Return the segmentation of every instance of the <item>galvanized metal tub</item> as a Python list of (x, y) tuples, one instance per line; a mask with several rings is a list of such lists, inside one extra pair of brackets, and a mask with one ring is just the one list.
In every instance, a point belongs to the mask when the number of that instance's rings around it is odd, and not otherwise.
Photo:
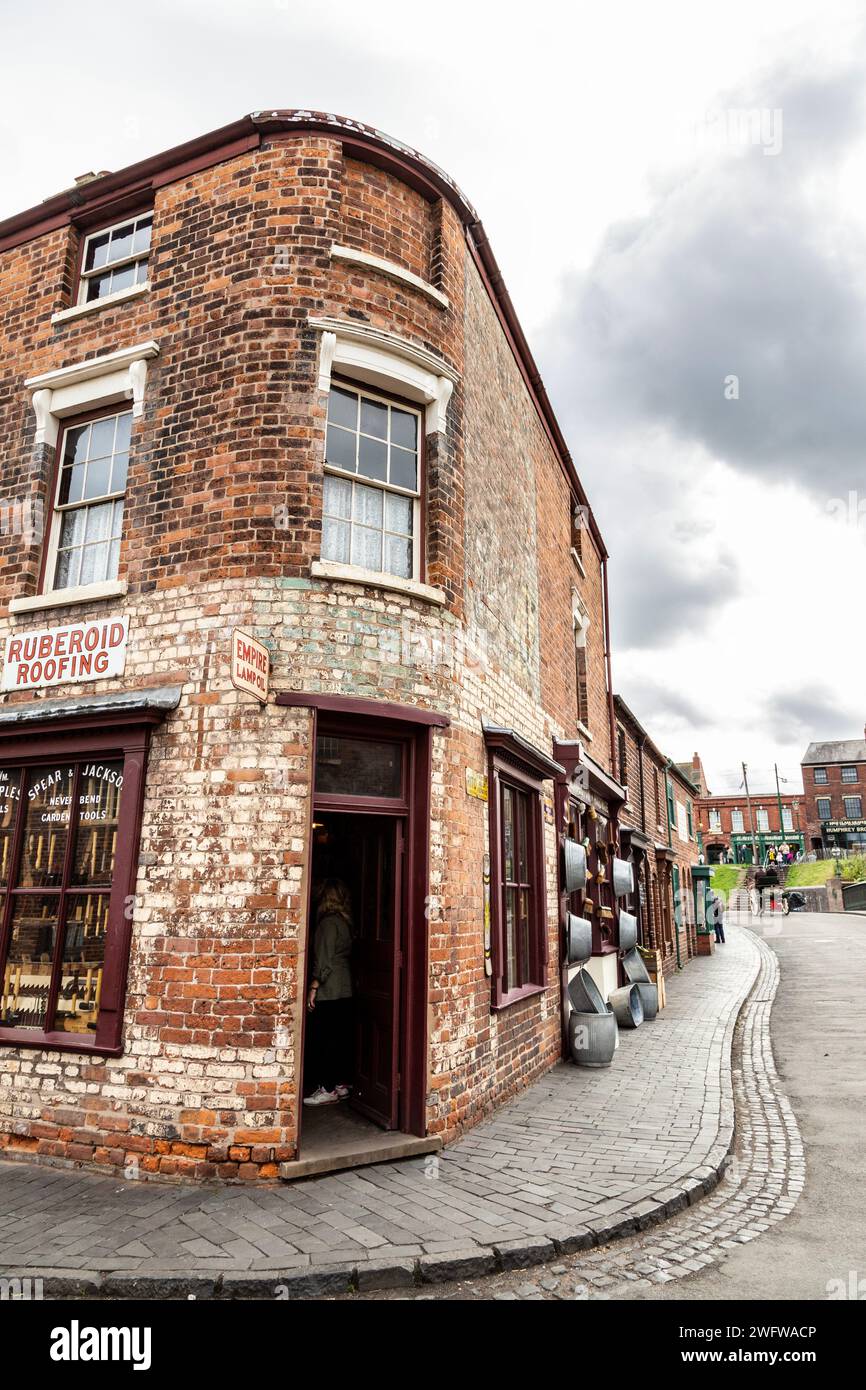
[(571, 1058), (578, 1066), (599, 1068), (609, 1066), (616, 1050), (618, 1034), (617, 1023), (613, 1014), (607, 1011), (603, 1014), (572, 1012), (569, 1019), (569, 1045)]
[(624, 970), (628, 979), (631, 983), (646, 984), (651, 983), (649, 972), (638, 950), (635, 948), (628, 952), (624, 957), (622, 962)]
[(592, 923), (588, 920), (573, 914), (569, 913), (566, 920), (567, 934), (567, 956), (569, 965), (582, 964), (591, 958), (592, 946)]
[(581, 968), (570, 980), (568, 986), (568, 995), (573, 1009), (577, 1012), (600, 1014), (605, 1014), (609, 1012), (607, 1005), (596, 984), (592, 977), (585, 969)]
[(615, 896), (623, 896), (634, 892), (634, 869), (631, 861), (615, 857), (613, 861), (612, 876), (613, 889)]
[(626, 911), (621, 911), (619, 915), (619, 945), (621, 950), (629, 952), (636, 946), (638, 925), (636, 916)]
[(638, 990), (643, 1008), (643, 1014), (645, 1022), (654, 1020), (658, 1016), (659, 1006), (658, 986), (654, 983), (637, 982), (633, 987)]
[(587, 866), (587, 859), (585, 847), (578, 842), (570, 838), (565, 838), (563, 845), (563, 875), (565, 892), (569, 894), (583, 890), (586, 884)]
[(625, 1028), (637, 1028), (644, 1022), (644, 1012), (638, 984), (630, 984), (612, 992), (609, 998), (609, 1002), (618, 1023)]

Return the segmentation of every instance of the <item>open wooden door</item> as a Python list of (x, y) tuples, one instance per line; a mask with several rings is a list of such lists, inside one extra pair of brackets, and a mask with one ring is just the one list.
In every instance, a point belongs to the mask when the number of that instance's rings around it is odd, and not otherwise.
[(360, 896), (355, 947), (356, 1071), (352, 1105), (388, 1130), (398, 1128), (400, 1076), (400, 975), (402, 963), (404, 824), (402, 818), (370, 816), (359, 830), (355, 851), (359, 859)]

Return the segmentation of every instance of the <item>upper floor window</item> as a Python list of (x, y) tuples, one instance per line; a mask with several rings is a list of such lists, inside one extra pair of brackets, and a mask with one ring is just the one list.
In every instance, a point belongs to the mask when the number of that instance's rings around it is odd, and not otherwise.
[(759, 832), (768, 833), (770, 828), (769, 823), (769, 814), (767, 809), (759, 806), (756, 813), (757, 817), (757, 827)]
[(93, 232), (85, 237), (81, 266), (78, 303), (82, 304), (101, 299), (146, 282), (153, 221), (153, 212), (147, 212), (109, 227)]
[(744, 817), (742, 809), (733, 809), (731, 813), (732, 833), (743, 833), (744, 829)]
[(858, 770), (856, 766), (843, 766), (841, 770), (841, 782), (847, 784), (858, 782)]
[(54, 504), (49, 531), (43, 588), (47, 591), (80, 587), (117, 579), (132, 420), (132, 411), (112, 412), (68, 424), (61, 434), (58, 453), (58, 473)]
[(860, 819), (862, 814), (862, 800), (860, 796), (847, 796), (844, 799), (845, 815), (847, 818)]
[(828, 782), (828, 775), (826, 767), (814, 767), (814, 782), (817, 784), (826, 785)]
[(333, 384), (329, 396), (323, 508), (322, 559), (408, 579), (422, 579), (420, 508), (421, 439), (420, 412), (379, 395)]
[(794, 830), (793, 810), (789, 807), (782, 807), (782, 829), (789, 832)]
[(817, 809), (819, 820), (829, 820), (831, 817), (831, 798), (827, 797), (819, 797), (817, 800)]
[(721, 831), (722, 826), (720, 810), (712, 809), (709, 812), (709, 829), (712, 831), (717, 832)]
[(687, 799), (686, 805), (687, 823), (689, 837), (693, 838), (694, 834), (693, 813), (693, 806), (691, 800)]

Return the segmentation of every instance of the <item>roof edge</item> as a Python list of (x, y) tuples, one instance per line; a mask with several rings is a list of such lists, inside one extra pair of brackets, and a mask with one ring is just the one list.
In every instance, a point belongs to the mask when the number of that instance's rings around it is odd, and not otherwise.
[(603, 562), (608, 558), (608, 551), (552, 405), (480, 218), (463, 192), (445, 171), (418, 151), (374, 127), (345, 117), (304, 109), (277, 109), (252, 112), (236, 121), (80, 186), (74, 186), (0, 222), (0, 252), (49, 232), (76, 219), (95, 215), (103, 205), (107, 208), (132, 192), (148, 193), (169, 182), (211, 162), (216, 164), (247, 148), (256, 148), (266, 136), (291, 131), (320, 131), (337, 137), (357, 154), (377, 157), (430, 197), (442, 197), (450, 203), (462, 221), (469, 246), (543, 426), (577, 501), (588, 509), (589, 528)]

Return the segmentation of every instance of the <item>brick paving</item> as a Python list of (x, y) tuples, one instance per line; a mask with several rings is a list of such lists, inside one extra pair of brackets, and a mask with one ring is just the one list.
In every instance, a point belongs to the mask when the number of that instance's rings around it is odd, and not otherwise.
[(756, 936), (761, 958), (760, 975), (738, 1022), (733, 1077), (738, 1122), (736, 1147), (715, 1192), (660, 1227), (603, 1248), (577, 1254), (547, 1265), (539, 1271), (500, 1274), (478, 1284), (468, 1281), (414, 1294), (416, 1298), (573, 1301), (652, 1298), (660, 1285), (688, 1277), (724, 1259), (737, 1246), (753, 1241), (792, 1212), (802, 1192), (805, 1178), (804, 1150), (795, 1116), (779, 1082), (770, 1039), (769, 1018), (780, 975), (775, 954)]
[[(706, 1226), (680, 1260), (668, 1251), (666, 1225), (619, 1281), (635, 1284), (674, 1276), (681, 1265), (705, 1263), (714, 1239), (749, 1239), (796, 1198), (774, 1155), (797, 1138), (793, 1118), (777, 1090), (769, 1047), (768, 1016), (774, 957), (753, 935), (732, 925), (727, 946), (711, 958), (698, 958), (668, 986), (668, 1006), (654, 1022), (622, 1035), (613, 1067), (591, 1072), (563, 1064), (442, 1153), (281, 1186), (198, 1187), (115, 1180), (81, 1171), (15, 1162), (0, 1164), (0, 1257), (5, 1271), (43, 1275), (46, 1295), (248, 1297), (311, 1296), (449, 1282), (548, 1261), (543, 1277), (548, 1282), (599, 1292), (607, 1286), (606, 1253), (574, 1255), (674, 1215), (714, 1189), (729, 1159), (735, 1126), (730, 1051), (738, 1013), (760, 970), (762, 982), (745, 1011), (751, 1061), (738, 1082), (755, 1125), (754, 1153), (733, 1165), (742, 1176), (734, 1192), (729, 1179), (698, 1210)], [(523, 1274), (519, 1280), (528, 1297), (562, 1296), (560, 1287), (543, 1288)], [(772, 1150), (772, 1162), (758, 1191), (751, 1187)], [(784, 1160), (795, 1171), (803, 1156), (788, 1148)], [(728, 1227), (730, 1203), (742, 1224)]]

